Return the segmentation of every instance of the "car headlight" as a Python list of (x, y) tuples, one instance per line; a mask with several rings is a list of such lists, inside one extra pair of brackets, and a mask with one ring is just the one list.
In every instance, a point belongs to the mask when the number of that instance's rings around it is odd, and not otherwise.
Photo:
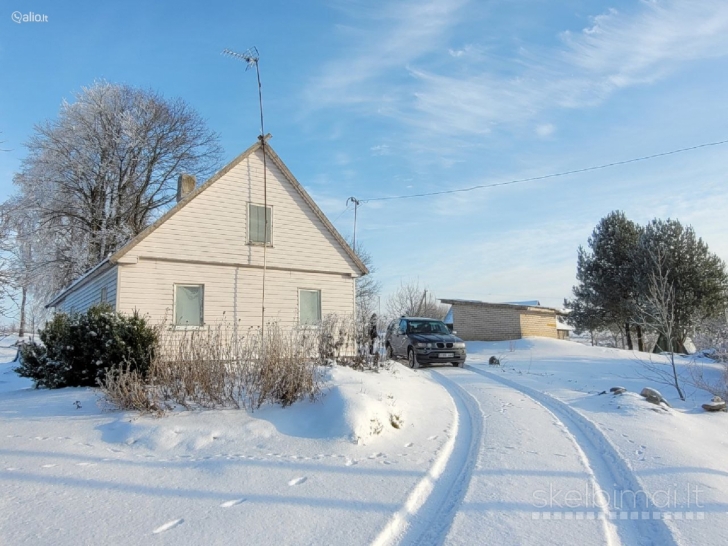
[(454, 342), (453, 345), (454, 348), (458, 348), (463, 349), (465, 348), (465, 343), (463, 342)]
[(431, 348), (435, 347), (435, 343), (417, 342), (413, 345), (418, 348)]

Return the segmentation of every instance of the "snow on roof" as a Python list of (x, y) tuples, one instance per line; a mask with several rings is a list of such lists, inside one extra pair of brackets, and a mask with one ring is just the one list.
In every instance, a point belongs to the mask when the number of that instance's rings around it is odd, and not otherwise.
[(574, 331), (574, 327), (571, 326), (562, 321), (557, 318), (556, 323), (557, 330), (561, 330)]
[(493, 307), (501, 307), (510, 306), (525, 309), (537, 309), (547, 311), (553, 311), (559, 314), (564, 314), (563, 310), (556, 308), (541, 306), (539, 300), (532, 300), (521, 302), (488, 302), (476, 300), (456, 299), (440, 299), (441, 303), (452, 304), (469, 304)]

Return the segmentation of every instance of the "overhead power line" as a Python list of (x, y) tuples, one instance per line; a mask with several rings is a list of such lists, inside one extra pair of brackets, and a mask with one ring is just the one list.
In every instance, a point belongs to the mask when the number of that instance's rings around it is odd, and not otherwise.
[(511, 185), (540, 180), (599, 170), (632, 163), (653, 159), (703, 148), (721, 145), (728, 143), (728, 139), (669, 151), (605, 164), (556, 173), (501, 182), (488, 184), (482, 184), (464, 188), (395, 196), (379, 197), (375, 197), (360, 199), (360, 203), (364, 203), (376, 201), (396, 200), (468, 192), (480, 189)]

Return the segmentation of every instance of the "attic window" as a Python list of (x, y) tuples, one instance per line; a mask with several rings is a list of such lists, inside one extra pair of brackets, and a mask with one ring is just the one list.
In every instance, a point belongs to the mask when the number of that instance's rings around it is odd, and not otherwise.
[[(249, 242), (255, 244), (266, 244), (271, 245), (272, 223), (272, 207), (261, 206), (250, 203), (248, 213), (248, 226)], [(267, 230), (266, 227), (266, 215), (267, 217)]]
[(179, 327), (200, 326), (204, 325), (204, 285), (175, 285), (175, 297), (174, 306), (175, 326)]

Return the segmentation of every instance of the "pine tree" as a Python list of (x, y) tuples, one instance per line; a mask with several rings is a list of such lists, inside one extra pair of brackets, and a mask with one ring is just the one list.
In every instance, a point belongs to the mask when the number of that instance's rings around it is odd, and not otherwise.
[(573, 288), (574, 300), (564, 302), (570, 310), (569, 322), (579, 331), (592, 331), (617, 325), (627, 336), (628, 347), (632, 349), (630, 326), (634, 315), (638, 286), (635, 281), (633, 256), (639, 240), (641, 229), (638, 225), (627, 219), (623, 212), (615, 211), (600, 220), (588, 241), (590, 252), (580, 246), (578, 253), (577, 268), (577, 279), (580, 283)]
[[(684, 344), (694, 326), (705, 319), (722, 315), (728, 305), (728, 275), (723, 261), (709, 250), (707, 244), (696, 235), (692, 227), (685, 227), (677, 220), (664, 220), (654, 219), (644, 228), (634, 254), (636, 280), (642, 294), (647, 294), (651, 282), (656, 278), (664, 278), (671, 291), (671, 305), (673, 309), (674, 339), (665, 341), (673, 347), (661, 347), (664, 351), (684, 352)], [(655, 314), (649, 298), (641, 297), (638, 302), (638, 315), (648, 319)], [(660, 325), (653, 325), (659, 330)]]

